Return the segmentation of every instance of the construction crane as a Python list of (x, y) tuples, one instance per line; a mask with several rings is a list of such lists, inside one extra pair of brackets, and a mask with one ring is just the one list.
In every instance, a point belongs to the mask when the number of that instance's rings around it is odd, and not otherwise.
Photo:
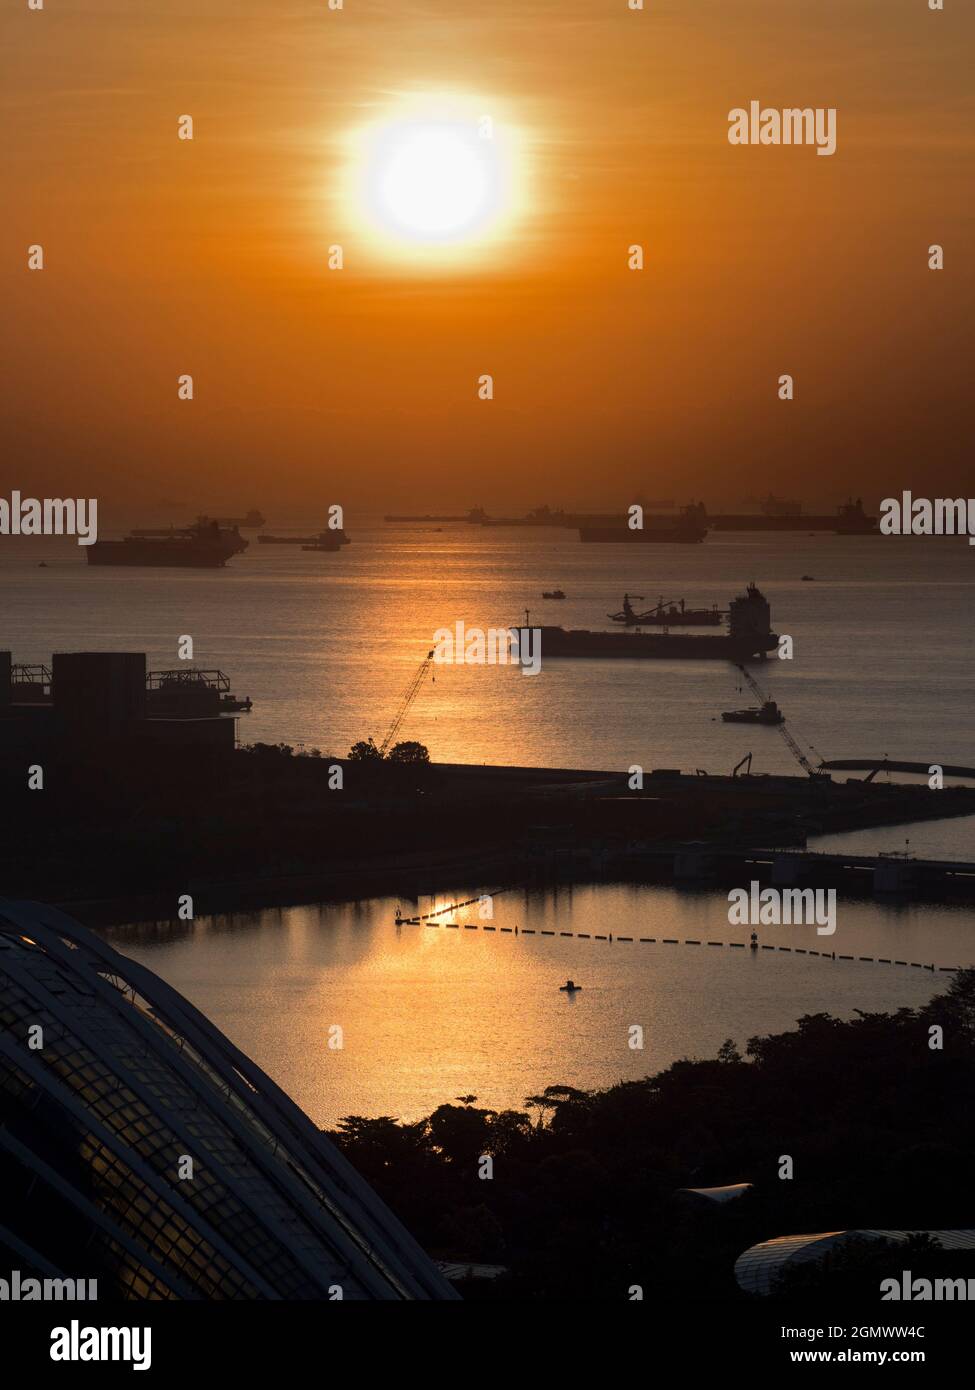
[(412, 677), (407, 686), (393, 720), (379, 748), (380, 756), (385, 756), (421, 687), (434, 656), (434, 651), (430, 650)]
[[(823, 770), (814, 766), (806, 756), (802, 749), (783, 722), (775, 726), (783, 738), (795, 759), (807, 774), (812, 778), (829, 780), (829, 774)], [(754, 679), (744, 666), (739, 664), (738, 668), (748, 686), (760, 703), (764, 704), (768, 698)]]

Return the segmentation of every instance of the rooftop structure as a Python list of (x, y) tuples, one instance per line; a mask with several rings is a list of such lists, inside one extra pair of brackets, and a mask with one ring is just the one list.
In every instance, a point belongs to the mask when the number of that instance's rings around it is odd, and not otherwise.
[(767, 1295), (773, 1291), (775, 1281), (787, 1266), (821, 1261), (833, 1250), (844, 1245), (854, 1238), (903, 1244), (914, 1234), (928, 1234), (946, 1251), (965, 1249), (975, 1250), (975, 1230), (940, 1230), (918, 1231), (861, 1229), (779, 1237), (750, 1247), (735, 1261), (735, 1277), (740, 1287), (750, 1294)]
[(145, 652), (55, 652), (50, 666), (13, 664), (10, 653), (0, 651), (0, 751), (28, 749), (39, 756), (52, 741), (73, 748), (88, 744), (120, 741), (163, 744), (172, 749), (183, 747), (231, 750), (236, 746), (236, 716), (251, 709), (251, 700), (233, 695), (229, 679), (221, 670), (201, 670), (189, 664), (177, 670), (148, 671)]

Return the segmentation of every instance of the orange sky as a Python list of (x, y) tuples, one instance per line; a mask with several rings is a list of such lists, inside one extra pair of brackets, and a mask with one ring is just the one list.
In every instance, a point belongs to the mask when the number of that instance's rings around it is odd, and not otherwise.
[[(729, 504), (766, 490), (832, 505), (853, 488), (873, 500), (908, 487), (925, 496), (969, 491), (973, 188), (972, 6), (951, 0), (940, 15), (919, 0), (656, 0), (641, 14), (617, 0), (348, 0), (337, 14), (319, 0), (54, 0), (36, 13), (10, 0), (2, 24), (5, 205), (0, 262), (9, 330), (4, 355), (5, 491), (99, 495), (103, 517), (167, 497), (202, 506), (400, 508), (628, 503), (636, 493)], [(511, 235), (471, 261), (428, 272), (370, 255), (340, 193), (346, 135), (404, 95), (444, 89), (469, 93), (516, 124), (525, 148), (527, 200)], [(728, 111), (755, 98), (767, 106), (836, 106), (839, 151), (826, 159), (807, 148), (736, 148), (727, 143)], [(929, 243), (945, 244), (946, 271), (927, 270)], [(191, 371), (197, 399), (177, 401), (176, 377)], [(626, 247), (643, 243), (648, 268), (628, 271)], [(29, 244), (44, 244), (44, 272), (25, 270)], [(778, 401), (777, 378), (794, 374), (798, 399)], [(347, 268), (327, 271), (327, 247), (343, 243)], [(477, 401), (480, 373), (495, 375), (495, 401)], [(180, 114), (193, 114), (193, 143), (175, 138)]]

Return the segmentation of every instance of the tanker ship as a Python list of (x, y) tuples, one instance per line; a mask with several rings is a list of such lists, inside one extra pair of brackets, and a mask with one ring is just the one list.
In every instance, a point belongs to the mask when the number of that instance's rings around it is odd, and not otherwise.
[(621, 518), (609, 524), (592, 524), (599, 519), (593, 518), (578, 525), (580, 540), (585, 543), (702, 543), (707, 535), (707, 520), (703, 504), (693, 504), (683, 508), (676, 516), (658, 515), (644, 515), (641, 529), (631, 529), (626, 518)]
[(86, 548), (88, 565), (139, 567), (223, 567), (230, 558), (246, 549), (249, 543), (241, 537), (238, 529), (221, 527), (217, 521), (203, 516), (194, 525), (162, 531), (134, 532), (120, 540), (101, 540)]
[[(771, 630), (770, 604), (754, 583), (749, 583), (745, 593), (733, 599), (729, 607), (727, 632), (720, 635), (699, 635), (666, 631), (661, 632), (568, 630), (561, 627), (545, 626), (539, 628), (542, 662), (547, 658), (723, 659), (740, 663), (755, 658), (763, 658), (778, 647), (778, 635)], [(526, 624), (530, 627), (529, 616), (526, 612)]]
[(866, 513), (861, 498), (846, 501), (832, 514), (807, 514), (802, 512), (800, 504), (783, 504), (797, 507), (796, 511), (784, 511), (777, 508), (757, 514), (712, 514), (707, 521), (717, 531), (777, 531), (831, 532), (841, 535), (863, 535), (880, 534), (877, 518)]

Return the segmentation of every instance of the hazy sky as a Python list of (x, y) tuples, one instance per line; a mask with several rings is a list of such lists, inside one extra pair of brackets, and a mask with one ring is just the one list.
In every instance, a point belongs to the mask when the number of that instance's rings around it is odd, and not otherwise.
[[(322, 0), (47, 0), (41, 13), (9, 0), (0, 23), (4, 127), (2, 269), (5, 307), (3, 491), (99, 496), (104, 513), (166, 498), (207, 505), (402, 507), (624, 504), (636, 493), (730, 503), (770, 490), (831, 505), (849, 493), (970, 493), (974, 101), (970, 81), (975, 14), (960, 0), (933, 14), (922, 0), (650, 0), (642, 13), (617, 0), (350, 0), (336, 13)], [(520, 149), (522, 199), (505, 235), (445, 265), (377, 257), (346, 194), (350, 133), (396, 112), (404, 100), (447, 90), (491, 113)], [(825, 159), (808, 147), (733, 147), (727, 140), (729, 110), (749, 104), (837, 108), (838, 153)], [(929, 244), (945, 245), (945, 271), (927, 269)], [(193, 373), (195, 400), (177, 400), (179, 374)], [(26, 270), (29, 245), (44, 245), (44, 271)], [(796, 400), (777, 399), (780, 374), (795, 376)], [(495, 377), (495, 400), (477, 400), (481, 373)], [(631, 243), (645, 247), (645, 270), (626, 268)], [(328, 247), (343, 245), (345, 269), (328, 270)], [(193, 142), (176, 139), (182, 114), (194, 117)]]

